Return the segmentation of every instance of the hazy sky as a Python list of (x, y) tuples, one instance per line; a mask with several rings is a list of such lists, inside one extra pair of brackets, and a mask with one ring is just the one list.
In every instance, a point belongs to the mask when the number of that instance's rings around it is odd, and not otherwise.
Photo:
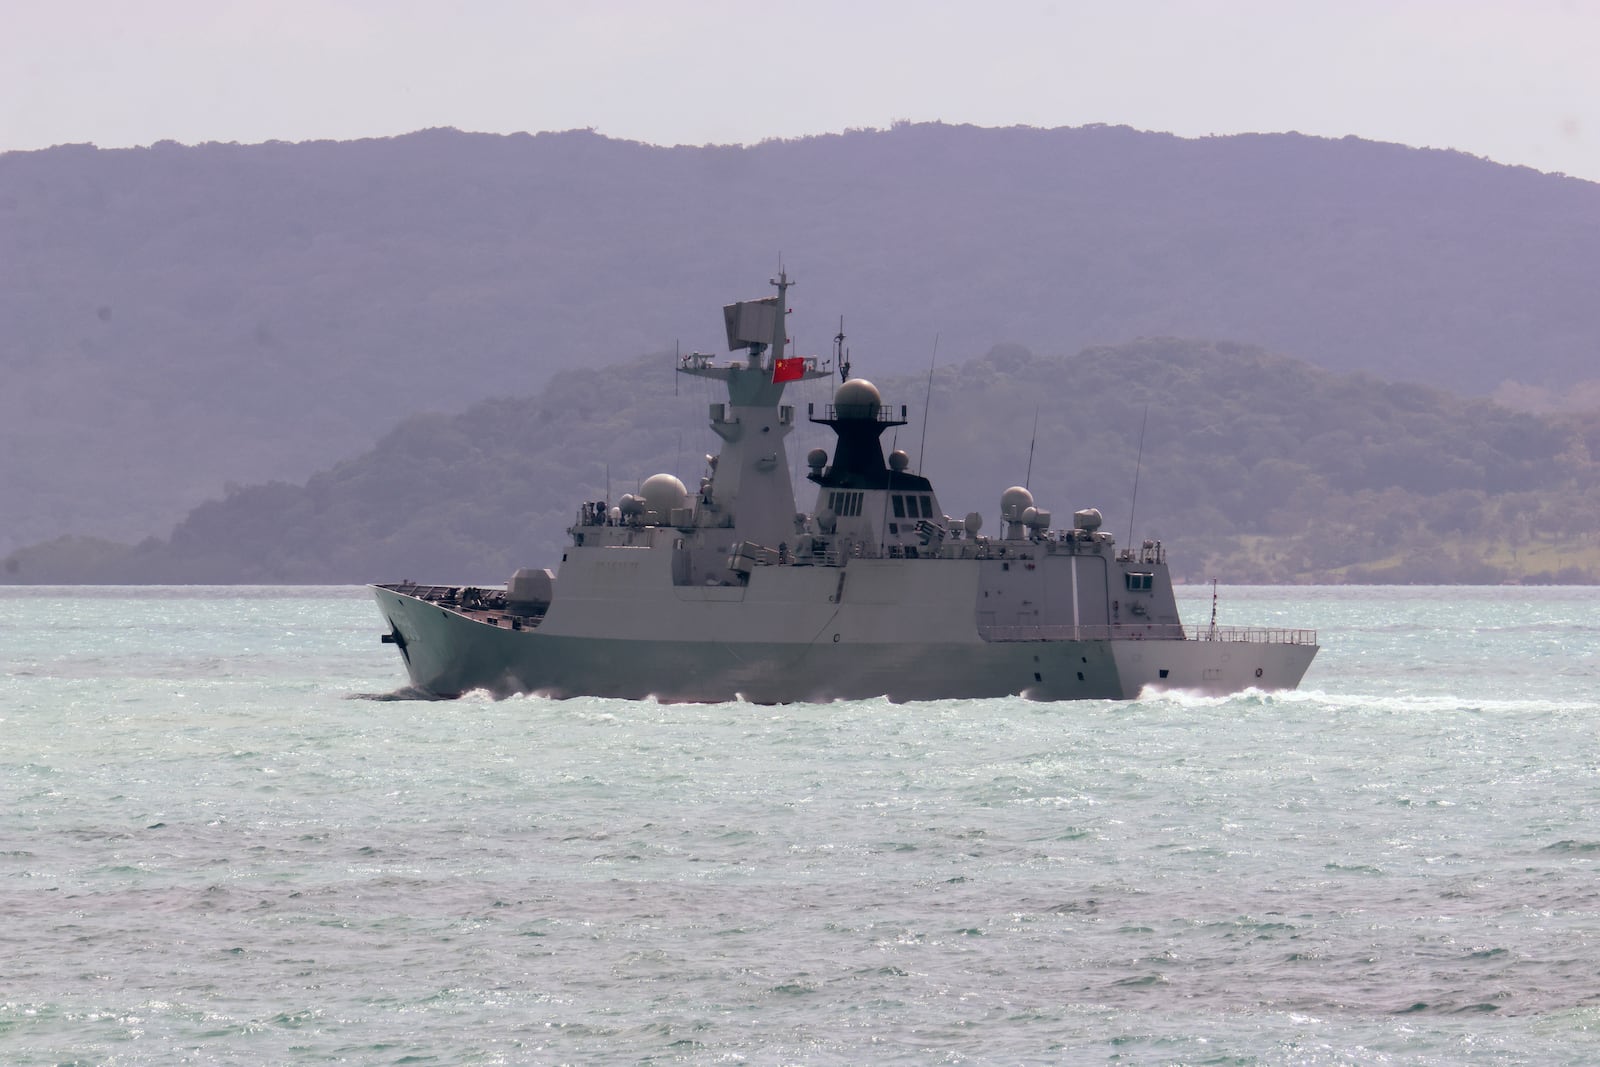
[(361, 0), (0, 0), (0, 151), (87, 141), (107, 147), (177, 142), (336, 139), (391, 135), (434, 126), (496, 132), (593, 128), (607, 135), (662, 144), (748, 142), (911, 120), (1046, 127), (1100, 122), (1189, 135), (1288, 130), (1455, 149), (1600, 181), (1600, 2), (1545, 0), (1368, 0), (1180, 3), (1169, 0), (1040, 0), (1036, 2), (809, 0), (765, 5), (707, 0), (565, 0), (561, 2)]

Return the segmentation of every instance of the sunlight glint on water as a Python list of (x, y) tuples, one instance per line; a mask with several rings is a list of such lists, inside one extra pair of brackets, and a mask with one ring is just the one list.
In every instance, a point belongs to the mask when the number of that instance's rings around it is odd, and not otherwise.
[[(350, 589), (0, 590), (0, 903), (7, 918), (0, 1057), (5, 1063), (524, 1062), (697, 1061), (812, 1062), (1584, 1063), (1600, 1016), (1597, 970), (1600, 630), (1590, 589), (1224, 589), (1223, 623), (1318, 627), (1325, 647), (1300, 692), (1216, 699), (1166, 693), (1130, 703), (1033, 704), (1023, 701), (674, 706), (595, 700), (384, 700), (404, 679), (366, 594)], [(1209, 613), (1209, 589), (1181, 590), (1191, 623)]]

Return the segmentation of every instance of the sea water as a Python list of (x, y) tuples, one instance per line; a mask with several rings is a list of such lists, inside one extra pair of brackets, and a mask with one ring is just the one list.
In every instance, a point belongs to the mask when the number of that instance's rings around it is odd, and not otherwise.
[[(1156, 1064), (1574, 1064), (1600, 1061), (1600, 594), (1591, 589), (1224, 589), (1219, 623), (1317, 627), (1324, 647), (1299, 692), (1045, 704), (1016, 699), (895, 704), (879, 700), (779, 707), (530, 699), (390, 700), (405, 679), (370, 599), (360, 589), (6, 589), (0, 593), (0, 1061), (6, 1064), (1083, 1063)], [(1209, 589), (1183, 591), (1188, 621), (1209, 620)]]

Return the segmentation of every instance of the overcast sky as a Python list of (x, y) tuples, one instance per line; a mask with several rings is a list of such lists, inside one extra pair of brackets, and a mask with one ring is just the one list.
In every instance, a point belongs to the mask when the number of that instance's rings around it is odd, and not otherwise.
[(1290, 130), (1452, 149), (1600, 181), (1600, 2), (1541, 0), (1370, 0), (1180, 3), (1169, 0), (1019, 0), (1015, 2), (808, 0), (766, 5), (708, 0), (566, 0), (562, 2), (361, 0), (0, 0), (0, 151), (83, 141), (109, 147), (178, 142), (338, 139), (391, 135), (439, 125), (495, 133), (592, 127), (605, 135), (662, 144), (736, 143), (914, 121), (1051, 127), (1102, 122), (1187, 135)]

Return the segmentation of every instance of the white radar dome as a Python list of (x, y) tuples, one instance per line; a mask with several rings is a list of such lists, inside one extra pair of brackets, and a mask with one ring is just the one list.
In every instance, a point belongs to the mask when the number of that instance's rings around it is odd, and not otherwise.
[(837, 419), (876, 419), (881, 405), (881, 397), (877, 388), (869, 380), (857, 378), (845, 382), (836, 390), (834, 401)]
[(688, 497), (687, 489), (681, 481), (673, 475), (665, 473), (659, 473), (649, 477), (642, 483), (640, 494), (647, 510), (665, 516), (673, 509), (686, 506)]
[(1011, 522), (1017, 522), (1022, 521), (1023, 512), (1034, 503), (1031, 492), (1023, 486), (1012, 486), (1003, 492), (1000, 503), (1002, 518)]
[(909, 464), (909, 458), (908, 453), (903, 450), (895, 449), (891, 454), (889, 458), (889, 465), (892, 470), (896, 472), (904, 472), (907, 468)]

